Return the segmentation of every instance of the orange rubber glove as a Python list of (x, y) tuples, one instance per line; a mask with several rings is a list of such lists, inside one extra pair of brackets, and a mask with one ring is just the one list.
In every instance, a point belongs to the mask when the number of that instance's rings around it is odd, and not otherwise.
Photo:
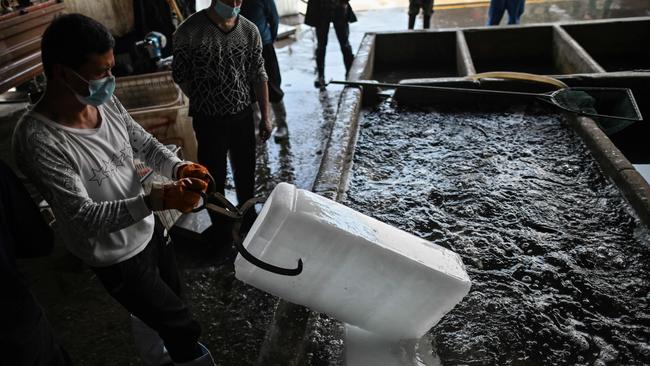
[(154, 185), (148, 197), (148, 206), (153, 211), (158, 211), (172, 209), (176, 209), (184, 213), (190, 212), (199, 202), (201, 198), (200, 193), (207, 190), (208, 184), (200, 179), (192, 178), (184, 178), (175, 182), (163, 185)]
[(188, 178), (196, 178), (204, 181), (209, 184), (211, 180), (210, 174), (207, 168), (199, 164), (190, 162), (182, 165), (177, 169), (177, 173), (176, 175), (177, 179)]

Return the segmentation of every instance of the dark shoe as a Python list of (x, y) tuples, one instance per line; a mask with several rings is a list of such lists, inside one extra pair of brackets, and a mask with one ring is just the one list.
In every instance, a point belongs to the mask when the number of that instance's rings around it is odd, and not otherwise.
[(274, 139), (276, 142), (285, 141), (288, 137), (288, 131), (287, 127), (283, 126), (282, 127), (278, 127), (275, 131), (273, 135)]
[(283, 101), (275, 103), (271, 103), (272, 108), (274, 117), (274, 121), (277, 128), (275, 130), (273, 134), (274, 140), (278, 142), (286, 140), (288, 137), (288, 131), (286, 119), (286, 109)]
[(318, 76), (314, 82), (314, 86), (322, 91), (325, 90), (326, 84), (324, 76)]

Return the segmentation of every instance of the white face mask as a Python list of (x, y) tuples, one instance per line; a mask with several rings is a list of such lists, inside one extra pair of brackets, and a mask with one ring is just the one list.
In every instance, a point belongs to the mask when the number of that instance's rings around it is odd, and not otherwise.
[(75, 94), (80, 103), (87, 105), (100, 106), (110, 99), (114, 92), (116, 84), (115, 78), (112, 74), (102, 79), (92, 80), (87, 80), (80, 75), (75, 70), (69, 69), (72, 71), (83, 81), (88, 84), (89, 96), (83, 96), (74, 91), (68, 84), (68, 86)]
[(214, 8), (215, 12), (221, 17), (225, 19), (227, 19), (235, 17), (239, 14), (240, 10), (240, 7), (231, 7), (224, 3), (219, 0), (217, 0), (215, 5)]

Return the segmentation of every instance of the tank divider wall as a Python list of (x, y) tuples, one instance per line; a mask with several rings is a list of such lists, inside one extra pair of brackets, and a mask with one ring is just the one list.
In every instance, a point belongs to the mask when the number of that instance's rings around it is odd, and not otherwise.
[(603, 73), (605, 71), (565, 30), (557, 24), (553, 26), (553, 58), (557, 68), (566, 74), (589, 73)]
[(456, 56), (457, 68), (459, 76), (466, 76), (476, 74), (476, 72), (466, 39), (464, 35), (463, 31), (459, 30), (456, 33), (456, 38), (457, 54)]

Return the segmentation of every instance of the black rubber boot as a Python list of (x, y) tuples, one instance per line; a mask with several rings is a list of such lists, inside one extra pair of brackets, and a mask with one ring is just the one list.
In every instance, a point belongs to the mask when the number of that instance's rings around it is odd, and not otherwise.
[(314, 86), (322, 91), (324, 91), (326, 88), (326, 84), (324, 75), (318, 75), (314, 82)]
[(347, 78), (350, 70), (354, 61), (354, 55), (350, 46), (349, 48), (345, 50), (343, 54), (344, 58), (344, 62), (346, 70), (346, 80)]
[(424, 15), (423, 18), (423, 29), (429, 29), (431, 24), (431, 15)]
[(414, 29), (414, 28), (416, 17), (415, 15), (409, 15), (408, 24), (408, 29), (410, 30)]

